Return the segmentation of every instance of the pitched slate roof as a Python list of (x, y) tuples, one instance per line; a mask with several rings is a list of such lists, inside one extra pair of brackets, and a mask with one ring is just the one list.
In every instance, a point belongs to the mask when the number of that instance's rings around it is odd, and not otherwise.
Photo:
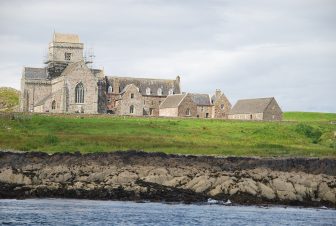
[(27, 79), (47, 79), (48, 75), (47, 73), (47, 69), (45, 68), (38, 68), (24, 67), (23, 73), (23, 77), (25, 77)]
[(58, 33), (54, 33), (53, 40), (53, 42), (57, 42), (74, 43), (80, 43), (79, 36), (75, 34), (66, 34)]
[(232, 109), (231, 108), (230, 114), (241, 114), (248, 113), (246, 114), (253, 113), (260, 113), (264, 112), (267, 107), (271, 102), (274, 98), (272, 97), (268, 97), (270, 98), (264, 98), (250, 99), (246, 99), (238, 100), (237, 102)]
[(121, 91), (129, 84), (133, 84), (139, 88), (139, 92), (143, 95), (147, 95), (146, 92), (146, 88), (150, 88), (151, 93), (150, 95), (154, 96), (158, 96), (157, 92), (160, 87), (162, 90), (162, 96), (168, 96), (170, 88), (171, 89), (173, 89), (174, 94), (179, 94), (181, 93), (179, 83), (175, 80), (160, 79), (144, 78), (121, 77), (108, 76), (107, 77), (108, 81), (111, 86), (115, 83), (119, 83), (120, 91)]
[(188, 94), (184, 93), (186, 94), (178, 94), (166, 96), (168, 97), (161, 103), (160, 108), (174, 108), (178, 107), (181, 102), (185, 97)]
[(202, 94), (194, 93), (190, 93), (190, 95), (194, 103), (199, 106), (207, 106), (211, 105), (210, 98), (208, 94)]

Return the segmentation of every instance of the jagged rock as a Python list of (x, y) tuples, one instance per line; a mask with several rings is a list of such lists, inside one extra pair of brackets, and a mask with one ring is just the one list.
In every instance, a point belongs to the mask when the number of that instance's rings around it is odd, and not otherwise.
[(257, 184), (259, 188), (260, 192), (260, 195), (265, 198), (269, 200), (271, 200), (275, 198), (276, 196), (272, 188), (262, 183), (258, 182)]
[(318, 190), (319, 196), (320, 199), (325, 201), (329, 201), (333, 203), (336, 203), (335, 190), (336, 189), (331, 189), (327, 184), (326, 182), (322, 182), (319, 186), (319, 192)]
[(190, 156), (168, 155), (156, 153), (131, 152), (97, 153), (84, 155), (67, 153), (48, 155), (44, 153), (6, 153), (0, 152), (0, 198), (58, 197), (104, 199), (131, 200), (178, 201), (188, 202), (203, 201), (209, 198), (216, 198), (229, 199), (242, 204), (259, 204), (264, 202), (278, 204), (324, 205), (336, 208), (336, 160), (328, 159), (275, 159), (241, 158), (235, 157), (223, 158), (204, 156)]
[(25, 176), (21, 173), (15, 172), (14, 173), (12, 169), (2, 169), (0, 173), (0, 182), (8, 183), (19, 184), (29, 185), (32, 183), (31, 179), (26, 176)]

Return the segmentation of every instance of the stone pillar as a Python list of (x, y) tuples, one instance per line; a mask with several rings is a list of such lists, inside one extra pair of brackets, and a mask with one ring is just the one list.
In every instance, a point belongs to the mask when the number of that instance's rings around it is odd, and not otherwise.
[(67, 89), (65, 79), (64, 82), (62, 89), (61, 103), (60, 107), (61, 109), (59, 110), (63, 113), (67, 112)]

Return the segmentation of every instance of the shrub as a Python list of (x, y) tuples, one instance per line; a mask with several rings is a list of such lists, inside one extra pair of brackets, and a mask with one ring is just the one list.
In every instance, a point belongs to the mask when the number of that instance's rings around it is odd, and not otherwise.
[(318, 143), (320, 140), (322, 133), (322, 131), (318, 128), (313, 127), (309, 125), (302, 123), (301, 123), (297, 125), (295, 130), (299, 133), (304, 135), (312, 140), (313, 143)]

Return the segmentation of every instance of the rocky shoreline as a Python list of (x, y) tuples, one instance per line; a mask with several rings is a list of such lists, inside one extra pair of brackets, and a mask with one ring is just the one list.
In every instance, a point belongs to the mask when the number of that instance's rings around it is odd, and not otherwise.
[(246, 205), (273, 204), (311, 206), (324, 206), (336, 208), (336, 159), (300, 158), (266, 158), (232, 157), (191, 156), (177, 155), (169, 155), (161, 153), (149, 153), (138, 151), (121, 151), (119, 152), (86, 154), (74, 153), (61, 153), (50, 155), (39, 152), (16, 153), (12, 152), (0, 152), (0, 198), (14, 198), (18, 199), (31, 198), (66, 198), (135, 201), (180, 202), (187, 203), (206, 202), (209, 198), (225, 202), (230, 199), (232, 203)]

